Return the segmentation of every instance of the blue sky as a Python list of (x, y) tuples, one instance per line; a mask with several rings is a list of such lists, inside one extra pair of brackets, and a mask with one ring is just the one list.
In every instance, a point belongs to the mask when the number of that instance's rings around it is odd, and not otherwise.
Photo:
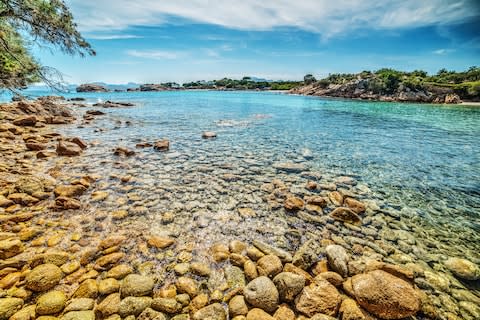
[(238, 1), (181, 0), (171, 1), (135, 0), (67, 0), (80, 30), (97, 52), (97, 56), (83, 58), (66, 56), (57, 51), (38, 47), (32, 49), (42, 63), (63, 71), (66, 82), (77, 83), (99, 81), (114, 83), (207, 80), (228, 77), (239, 78), (246, 75), (275, 79), (300, 79), (308, 72), (320, 77), (336, 72), (357, 72), (367, 69), (373, 70), (385, 67), (407, 70), (422, 69), (432, 73), (441, 68), (461, 70), (480, 63), (480, 0), (385, 0), (381, 1), (349, 0), (324, 1), (320, 0), (246, 0)]

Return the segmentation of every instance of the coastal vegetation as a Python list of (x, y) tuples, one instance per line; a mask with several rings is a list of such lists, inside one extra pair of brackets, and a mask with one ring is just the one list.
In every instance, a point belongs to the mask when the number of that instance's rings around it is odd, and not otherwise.
[(71, 55), (95, 55), (95, 52), (90, 45), (77, 30), (73, 17), (65, 3), (60, 0), (0, 0), (0, 88), (11, 90), (22, 89), (33, 83), (41, 81), (53, 87), (58, 87), (62, 82), (61, 74), (55, 69), (43, 66), (32, 56), (30, 49), (33, 42), (42, 45), (51, 46)]

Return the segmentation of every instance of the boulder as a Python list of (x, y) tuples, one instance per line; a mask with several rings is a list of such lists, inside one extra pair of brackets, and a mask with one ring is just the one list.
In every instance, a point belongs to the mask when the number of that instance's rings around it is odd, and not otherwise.
[(41, 315), (51, 315), (56, 314), (62, 311), (65, 306), (67, 299), (66, 295), (63, 292), (54, 290), (44, 294), (38, 298), (36, 308), (36, 314)]
[(270, 315), (263, 310), (258, 308), (254, 308), (250, 310), (247, 315), (246, 320), (275, 320), (275, 318)]
[(306, 281), (304, 277), (290, 272), (283, 272), (274, 277), (273, 281), (279, 293), (280, 300), (284, 302), (288, 302), (293, 301), (296, 296), (303, 290)]
[(120, 301), (119, 310), (118, 314), (122, 317), (126, 317), (130, 315), (138, 316), (140, 314), (146, 309), (150, 307), (152, 302), (152, 297), (127, 297)]
[(224, 309), (220, 303), (216, 303), (209, 305), (197, 311), (193, 314), (193, 320), (225, 320), (227, 319), (227, 315)]
[(259, 275), (262, 276), (273, 277), (280, 273), (282, 270), (283, 266), (281, 260), (277, 256), (270, 254), (264, 256), (257, 261), (257, 270)]
[(13, 121), (13, 124), (19, 126), (35, 126), (38, 120), (37, 120), (36, 116), (30, 115), (28, 116), (23, 116), (18, 118)]
[(356, 275), (351, 278), (352, 292), (360, 306), (376, 316), (385, 319), (401, 319), (415, 315), (420, 309), (420, 300), (415, 290), (411, 284), (386, 272), (380, 270), (376, 270), (363, 274)]
[(298, 311), (310, 317), (318, 313), (322, 313), (331, 316), (335, 316), (337, 313), (342, 299), (337, 289), (326, 280), (317, 279), (315, 282), (304, 288), (295, 300), (295, 306)]
[(27, 275), (25, 279), (26, 285), (27, 288), (33, 291), (40, 292), (46, 291), (56, 286), (62, 278), (63, 274), (60, 268), (53, 264), (43, 264), (36, 267), (29, 273)]
[(7, 320), (20, 309), (22, 308), (23, 304), (24, 303), (22, 299), (18, 298), (0, 298), (0, 320)]
[(295, 211), (302, 210), (304, 207), (304, 202), (301, 198), (293, 196), (288, 196), (290, 197), (287, 197), (284, 203), (284, 208), (289, 211)]
[(262, 276), (251, 281), (244, 289), (244, 295), (247, 302), (254, 307), (260, 308), (268, 312), (273, 312), (278, 307), (279, 299), (279, 294), (277, 289), (272, 281), (268, 277)]
[(360, 218), (355, 212), (348, 208), (344, 207), (339, 207), (334, 210), (330, 213), (330, 217), (336, 220), (349, 223), (358, 224), (356, 223), (362, 222)]
[(147, 296), (151, 294), (153, 290), (154, 285), (154, 281), (151, 277), (135, 274), (128, 274), (124, 279), (121, 286), (121, 293), (122, 297), (133, 296)]
[(59, 141), (59, 142), (56, 149), (57, 154), (61, 156), (77, 156), (81, 154), (82, 150), (82, 148), (76, 144), (71, 142), (65, 141)]
[(347, 253), (343, 247), (338, 245), (328, 245), (325, 250), (326, 250), (326, 254), (328, 259), (328, 262), (333, 271), (337, 272), (339, 274), (343, 277), (348, 276), (348, 262), (349, 258)]
[(169, 140), (165, 139), (164, 139), (154, 142), (154, 144), (153, 148), (158, 151), (168, 151), (169, 149)]
[(480, 269), (477, 265), (470, 261), (465, 259), (459, 258), (448, 258), (444, 263), (447, 268), (456, 276), (462, 279), (472, 281), (480, 279)]

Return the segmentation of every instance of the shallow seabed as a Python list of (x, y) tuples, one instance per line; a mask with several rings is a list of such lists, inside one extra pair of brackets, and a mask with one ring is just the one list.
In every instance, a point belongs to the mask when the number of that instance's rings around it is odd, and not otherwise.
[[(212, 243), (240, 239), (251, 241), (257, 239), (294, 251), (308, 239), (329, 238), (348, 247), (360, 244), (369, 247), (385, 260), (426, 271), (425, 276), (416, 278), (417, 285), (428, 292), (434, 306), (445, 311), (453, 311), (470, 319), (468, 307), (480, 301), (479, 283), (459, 280), (442, 263), (449, 257), (461, 257), (480, 265), (480, 109), (466, 106), (440, 106), (335, 100), (269, 93), (192, 91), (188, 92), (81, 94), (71, 95), (85, 97), (89, 103), (105, 100), (134, 102), (137, 107), (117, 109), (100, 109), (108, 114), (97, 118), (91, 124), (65, 127), (59, 131), (68, 136), (79, 136), (91, 145), (81, 157), (71, 159), (69, 176), (98, 175), (97, 190), (107, 191), (109, 195), (105, 201), (93, 202), (91, 212), (64, 218), (78, 225), (79, 230), (95, 235), (124, 234), (130, 237), (130, 255), (140, 264), (151, 259), (147, 248), (137, 245), (136, 240), (148, 235), (173, 235), (181, 245), (195, 245), (194, 254), (201, 256)], [(301, 196), (315, 194), (328, 195), (332, 186), (345, 195), (350, 195), (368, 204), (360, 227), (336, 222), (328, 217), (329, 207), (323, 215), (307, 211), (289, 213), (269, 199), (273, 179), (283, 180), (291, 193)], [(151, 148), (134, 148), (138, 142), (152, 142), (163, 138), (170, 139), (170, 151), (156, 152)], [(167, 251), (156, 256), (159, 266), (167, 268), (177, 253)], [(113, 149), (119, 146), (135, 149), (133, 157), (114, 157)], [(304, 169), (292, 171), (278, 169), (280, 163), (299, 163)], [(217, 139), (201, 139), (201, 133), (206, 130), (218, 132)], [(318, 191), (309, 191), (304, 187), (309, 180), (321, 185)], [(255, 215), (249, 217), (239, 214), (238, 208), (252, 208)], [(111, 218), (121, 209), (129, 214), (123, 219)], [(132, 176), (126, 184), (118, 178)], [(92, 106), (77, 109), (80, 115)]]

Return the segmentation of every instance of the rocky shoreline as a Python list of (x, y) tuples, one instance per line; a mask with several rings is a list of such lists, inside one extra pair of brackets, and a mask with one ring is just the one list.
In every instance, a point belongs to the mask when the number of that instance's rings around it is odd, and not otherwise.
[[(281, 246), (253, 238), (254, 234), (244, 234), (241, 239), (222, 239), (206, 248), (199, 248), (195, 240), (169, 234), (150, 234), (136, 228), (135, 219), (146, 215), (148, 205), (131, 205), (126, 211), (124, 204), (142, 202), (137, 194), (131, 193), (139, 182), (138, 178), (127, 173), (106, 177), (72, 174), (75, 163), (83, 157), (94, 163), (96, 159), (86, 152), (100, 142), (64, 136), (55, 132), (55, 126), (90, 126), (106, 113), (94, 108), (84, 111), (85, 105), (47, 96), (36, 101), (21, 101), (0, 106), (0, 137), (2, 153), (0, 159), (0, 216), (2, 220), (0, 239), (0, 320), (61, 319), (70, 320), (115, 319), (210, 319), (214, 320), (311, 319), (398, 319), (413, 316), (435, 319), (474, 319), (480, 316), (479, 297), (467, 289), (480, 278), (479, 266), (468, 260), (455, 257), (441, 257), (432, 268), (427, 264), (412, 260), (405, 252), (416, 250), (415, 239), (402, 228), (380, 237), (377, 230), (386, 224), (379, 217), (386, 213), (363, 195), (352, 177), (336, 177), (334, 181), (325, 181), (299, 163), (275, 163), (276, 178), (265, 182), (259, 188), (253, 187), (269, 210), (312, 225), (325, 227), (325, 231), (302, 241), (298, 247)], [(118, 147), (110, 152), (119, 168), (140, 152), (126, 147)], [(262, 217), (252, 206), (233, 206), (240, 224)], [(127, 194), (126, 199), (108, 203), (109, 191), (105, 187), (105, 178), (112, 180)], [(138, 142), (136, 150), (148, 148), (161, 153), (170, 149), (170, 141), (164, 139), (154, 142)], [(155, 213), (153, 218), (165, 226), (182, 219), (180, 212)], [(226, 188), (234, 186), (241, 176), (227, 172), (219, 177)], [(295, 186), (284, 174), (302, 177), (307, 181), (301, 190), (292, 191)], [(121, 103), (107, 102), (95, 108), (131, 107)], [(203, 139), (218, 139), (216, 132), (203, 132)], [(401, 223), (395, 217), (386, 215), (391, 226)], [(204, 216), (198, 219), (199, 228), (205, 228)], [(209, 168), (197, 168), (209, 175)]]
[(353, 80), (343, 84), (330, 84), (326, 86), (321, 83), (314, 83), (292, 89), (288, 92), (293, 94), (329, 97), (375, 101), (394, 102), (429, 103), (438, 104), (457, 104), (462, 103), (462, 99), (451, 89), (431, 86), (424, 90), (413, 90), (405, 86), (401, 86), (393, 92), (389, 94), (383, 93), (377, 93), (369, 88), (369, 79), (362, 79), (358, 80)]

